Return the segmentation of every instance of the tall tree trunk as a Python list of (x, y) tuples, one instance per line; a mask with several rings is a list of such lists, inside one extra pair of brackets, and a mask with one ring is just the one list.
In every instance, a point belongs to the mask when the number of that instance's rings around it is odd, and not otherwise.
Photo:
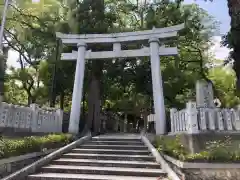
[(57, 76), (57, 64), (60, 57), (60, 51), (59, 53), (60, 49), (59, 50), (60, 46), (60, 41), (61, 40), (57, 39), (56, 46), (56, 57), (52, 74), (52, 84), (51, 88), (50, 103), (50, 107), (55, 107), (56, 101), (56, 95), (57, 97), (56, 93), (58, 92), (56, 92)]
[(60, 96), (60, 109), (63, 110), (64, 108), (64, 99), (65, 95), (64, 91), (61, 91)]
[[(103, 65), (104, 63), (105, 62), (101, 61), (92, 60), (91, 69), (92, 73), (91, 75), (89, 88), (88, 99), (88, 117), (87, 122), (88, 128), (92, 129), (94, 133), (99, 133), (100, 127), (100, 97), (100, 80), (102, 76)], [(84, 0), (82, 4), (88, 4), (89, 8), (85, 8), (91, 10), (91, 14), (90, 12), (91, 17), (88, 24), (92, 25), (90, 26), (87, 32), (94, 33), (106, 33), (108, 29), (108, 25), (106, 25), (105, 18), (105, 11), (104, 0)], [(101, 46), (102, 45), (97, 44), (96, 46), (92, 47), (92, 51), (100, 51), (105, 49)]]
[(236, 74), (237, 80), (236, 85), (238, 90), (240, 90), (240, 15), (239, 17), (240, 11), (240, 0), (228, 0), (229, 16), (230, 14), (231, 20), (230, 41), (231, 41), (230, 43), (233, 47), (233, 52), (232, 57), (234, 60), (234, 64), (233, 68)]
[(27, 90), (27, 94), (28, 98), (27, 96), (28, 102), (28, 106), (30, 106), (30, 104), (34, 103), (32, 101), (32, 97), (31, 92), (28, 92)]
[(93, 72), (92, 75), (91, 80), (89, 88), (90, 91), (88, 97), (88, 121), (87, 119), (88, 128), (90, 128), (93, 132), (98, 133), (99, 133), (100, 127), (100, 81)]

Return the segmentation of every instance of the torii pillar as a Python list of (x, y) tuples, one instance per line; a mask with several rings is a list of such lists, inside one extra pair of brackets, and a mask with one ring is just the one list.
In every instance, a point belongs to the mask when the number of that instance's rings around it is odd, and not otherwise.
[(164, 134), (165, 132), (166, 127), (166, 122), (165, 109), (164, 102), (163, 87), (161, 71), (160, 66), (159, 46), (159, 40), (160, 39), (152, 37), (154, 38), (149, 39), (150, 47), (150, 55), (151, 67), (152, 81), (152, 85), (154, 102), (155, 116), (156, 116), (155, 121), (156, 134)]
[(81, 105), (82, 95), (84, 76), (85, 64), (85, 60), (86, 44), (83, 42), (81, 42), (77, 44), (78, 48), (78, 53), (76, 65), (75, 77), (73, 90), (72, 101), (71, 111), (70, 116), (69, 127), (68, 132), (74, 134), (78, 134), (79, 132), (79, 122), (81, 110)]

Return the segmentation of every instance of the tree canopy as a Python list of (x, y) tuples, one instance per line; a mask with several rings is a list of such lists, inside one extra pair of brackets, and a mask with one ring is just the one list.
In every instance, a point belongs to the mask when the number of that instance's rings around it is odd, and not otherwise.
[[(206, 65), (215, 59), (207, 53), (211, 45), (211, 38), (218, 26), (214, 18), (196, 4), (183, 5), (178, 1), (159, 0), (153, 1), (104, 0), (84, 0), (80, 1), (72, 0), (65, 1), (61, 0), (42, 0), (37, 4), (27, 0), (20, 0), (9, 7), (5, 32), (5, 43), (10, 49), (19, 53), (18, 61), (20, 68), (10, 68), (10, 73), (6, 75), (5, 92), (5, 100), (12, 103), (29, 104), (35, 102), (43, 106), (50, 105), (60, 107), (66, 111), (70, 110), (75, 68), (75, 62), (67, 62), (58, 60), (61, 52), (70, 52), (77, 47), (66, 47), (57, 40), (55, 34), (58, 31), (65, 33), (77, 33), (81, 34), (122, 32), (164, 27), (185, 23), (185, 27), (175, 39), (167, 39), (162, 42), (167, 46), (177, 46), (179, 50), (179, 55), (174, 57), (161, 57), (161, 65), (163, 77), (164, 97), (167, 110), (171, 107), (183, 108), (187, 100), (195, 98), (195, 84), (198, 79), (212, 80), (220, 98), (226, 106), (233, 106), (239, 103), (239, 99), (234, 89), (234, 76), (219, 68), (210, 71)], [(149, 58), (129, 58), (127, 59), (116, 59), (105, 61), (87, 61), (86, 64), (82, 107), (84, 112), (88, 112), (91, 120), (91, 114), (97, 113), (103, 110), (110, 110), (116, 112), (125, 112), (139, 117), (144, 113), (150, 113), (153, 108), (150, 62)], [(92, 45), (91, 50), (108, 50), (112, 47)], [(143, 44), (134, 44), (131, 48), (139, 48)], [(224, 79), (231, 79), (226, 85)], [(232, 93), (226, 93), (230, 88)]]

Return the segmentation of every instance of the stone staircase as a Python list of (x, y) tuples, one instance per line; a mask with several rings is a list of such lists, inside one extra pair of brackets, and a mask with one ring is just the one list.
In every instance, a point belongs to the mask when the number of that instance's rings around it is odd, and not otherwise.
[(48, 165), (41, 168), (36, 174), (30, 175), (26, 178), (29, 180), (101, 180), (160, 180), (166, 179), (167, 175), (165, 171), (162, 170), (159, 164), (155, 162), (155, 158), (151, 154), (140, 138), (134, 137), (129, 137), (121, 136), (123, 137), (107, 136), (101, 136), (97, 137), (93, 137), (91, 141), (85, 143), (67, 153), (62, 155), (60, 158), (53, 161)]

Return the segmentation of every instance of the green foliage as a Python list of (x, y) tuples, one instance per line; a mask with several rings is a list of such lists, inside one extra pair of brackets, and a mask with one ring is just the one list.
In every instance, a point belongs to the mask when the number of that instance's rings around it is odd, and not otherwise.
[(232, 150), (232, 141), (229, 137), (225, 137), (225, 139), (223, 140), (214, 141), (210, 141), (206, 143), (206, 148), (205, 150), (198, 153), (190, 154), (187, 150), (181, 143), (179, 137), (178, 135), (175, 139), (171, 139), (163, 137), (162, 137), (155, 139), (154, 143), (159, 152), (173, 157), (182, 161), (193, 162), (239, 162), (240, 160), (240, 151), (238, 150)]
[(172, 140), (167, 139), (162, 136), (162, 137), (157, 138), (154, 143), (158, 150), (159, 151), (170, 156), (172, 156), (179, 159), (184, 160), (186, 155), (187, 155), (187, 151), (183, 145), (180, 142), (179, 136), (176, 136), (176, 138)]
[(58, 148), (62, 146), (67, 144), (73, 140), (72, 136), (69, 134), (51, 134), (46, 136), (40, 137), (34, 137), (36, 136), (27, 137), (20, 139), (10, 139), (4, 138), (0, 140), (0, 158), (9, 158), (7, 157), (22, 155), (27, 153), (36, 152), (41, 152), (43, 149), (48, 148), (46, 149), (53, 148)]
[(220, 67), (216, 67), (209, 70), (209, 74), (208, 75), (209, 79), (211, 79), (214, 84), (216, 92), (217, 92), (217, 96), (220, 100), (222, 104), (223, 107), (233, 107), (240, 104), (240, 102), (239, 93), (237, 93), (236, 88), (236, 82), (235, 84), (236, 79), (235, 74), (231, 68), (229, 67), (223, 67), (225, 68)]

